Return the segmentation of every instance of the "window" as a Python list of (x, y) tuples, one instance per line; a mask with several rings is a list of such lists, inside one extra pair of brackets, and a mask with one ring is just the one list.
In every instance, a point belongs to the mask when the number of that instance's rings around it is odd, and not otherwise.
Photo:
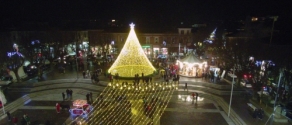
[(158, 37), (155, 37), (155, 43), (158, 43)]
[(146, 44), (150, 44), (150, 37), (146, 37)]
[(184, 34), (184, 30), (181, 30), (181, 34)]

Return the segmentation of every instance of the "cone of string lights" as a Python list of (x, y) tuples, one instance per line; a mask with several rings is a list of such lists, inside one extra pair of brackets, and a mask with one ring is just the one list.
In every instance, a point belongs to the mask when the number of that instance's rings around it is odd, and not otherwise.
[(115, 61), (111, 67), (109, 68), (108, 73), (114, 75), (118, 74), (120, 78), (131, 78), (135, 77), (135, 74), (139, 74), (143, 73), (144, 75), (145, 76), (152, 75), (155, 70), (155, 69), (151, 63), (148, 59), (141, 45), (140, 44), (135, 32), (134, 27), (135, 26), (132, 22), (130, 25), (130, 31), (125, 43), (120, 53)]

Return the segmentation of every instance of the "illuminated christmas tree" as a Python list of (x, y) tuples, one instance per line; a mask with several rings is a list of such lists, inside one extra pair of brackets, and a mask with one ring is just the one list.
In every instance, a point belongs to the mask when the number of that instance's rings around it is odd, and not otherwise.
[(134, 30), (134, 26), (135, 26), (132, 22), (130, 25), (131, 29), (127, 39), (119, 55), (114, 63), (110, 68), (110, 69), (107, 71), (113, 75), (117, 74), (118, 73), (120, 77), (134, 77), (136, 73), (137, 74), (144, 74), (144, 76), (151, 75), (155, 70), (151, 63), (148, 59), (143, 50), (141, 46)]

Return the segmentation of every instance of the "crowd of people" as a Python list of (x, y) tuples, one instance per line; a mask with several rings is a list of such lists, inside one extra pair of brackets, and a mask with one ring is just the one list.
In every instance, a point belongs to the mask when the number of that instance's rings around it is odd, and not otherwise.
[(98, 68), (100, 69), (96, 69), (95, 71), (91, 71), (87, 70), (82, 72), (83, 78), (85, 79), (86, 78), (90, 78), (92, 82), (93, 83), (97, 83), (98, 84), (100, 80), (99, 81), (99, 76), (102, 72), (102, 69)]
[[(26, 113), (25, 112), (21, 119), (20, 123), (22, 124), (20, 125), (30, 125), (31, 123), (30, 116)], [(14, 125), (18, 125), (19, 123), (18, 118), (15, 116), (12, 117), (9, 111), (7, 111), (6, 114), (9, 122), (10, 122)], [(45, 124), (48, 125), (50, 124)]]

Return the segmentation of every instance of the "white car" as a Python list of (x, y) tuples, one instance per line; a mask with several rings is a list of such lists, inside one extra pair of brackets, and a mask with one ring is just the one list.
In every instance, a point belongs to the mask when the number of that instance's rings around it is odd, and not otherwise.
[(14, 79), (10, 76), (2, 76), (0, 82), (0, 86), (3, 86), (8, 85), (12, 83), (12, 79)]
[(252, 88), (252, 86), (250, 82), (248, 80), (242, 79), (240, 82), (241, 85), (247, 88)]

